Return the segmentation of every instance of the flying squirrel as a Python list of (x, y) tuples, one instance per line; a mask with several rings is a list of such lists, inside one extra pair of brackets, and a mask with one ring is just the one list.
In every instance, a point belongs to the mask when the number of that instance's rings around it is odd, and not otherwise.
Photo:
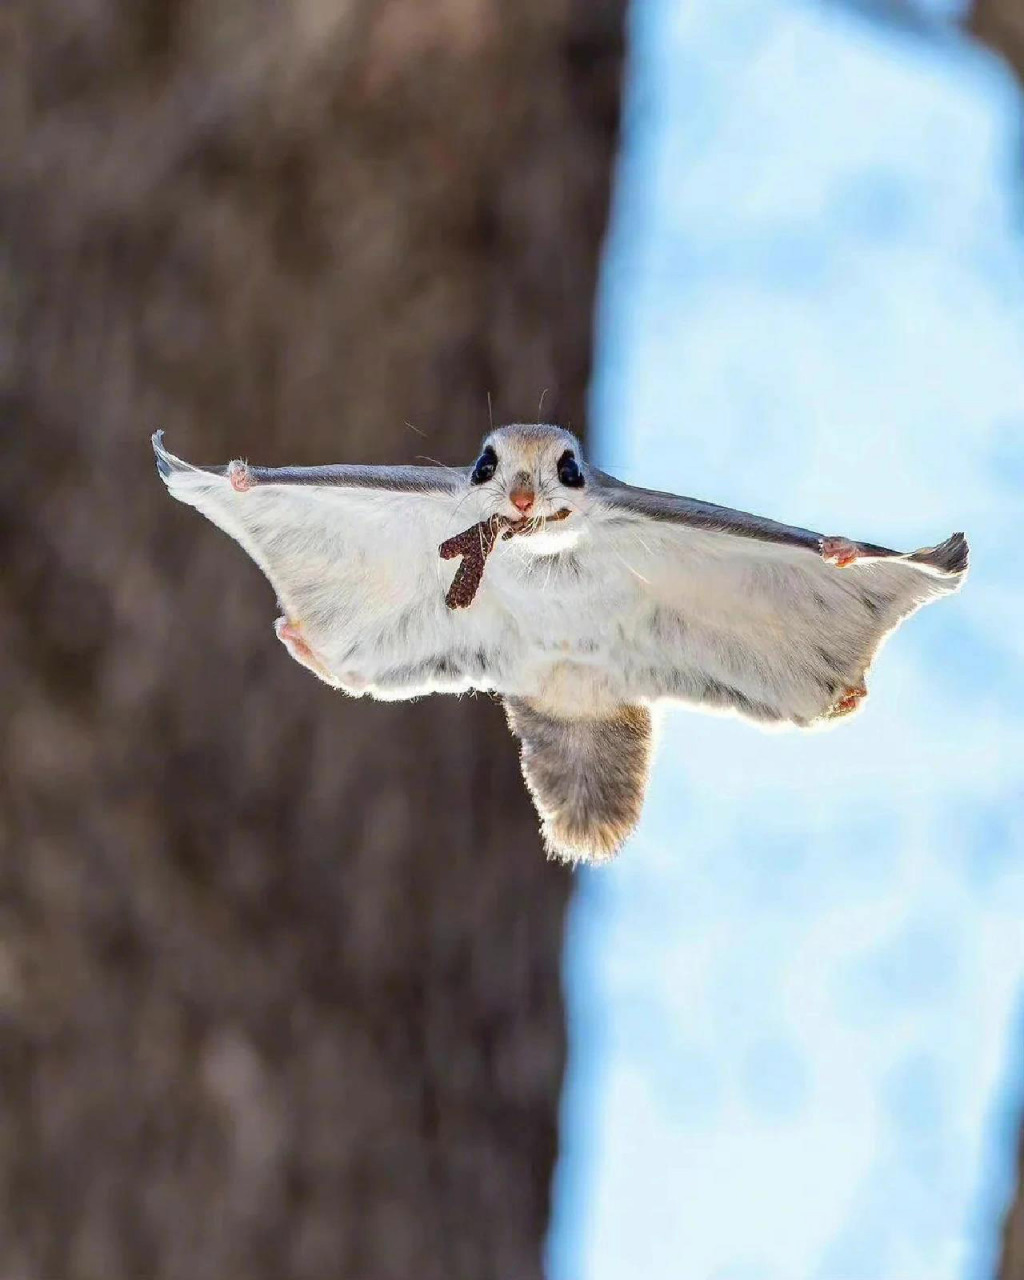
[(913, 554), (829, 536), (697, 500), (630, 486), (587, 464), (576, 436), (555, 425), (511, 425), (491, 431), (471, 468), (346, 466), (263, 468), (240, 461), (213, 467), (193, 466), (166, 452), (160, 431), (152, 438), (159, 472), (174, 498), (195, 507), (242, 545), (271, 581), (283, 611), (275, 631), (293, 658), (325, 682), (352, 695), (399, 701), (433, 693), (489, 692), (502, 698), (549, 854), (572, 862), (613, 856), (639, 821), (651, 763), (653, 705), (674, 701), (698, 710), (734, 713), (765, 726), (819, 727), (855, 713), (866, 695), (866, 673), (885, 637), (918, 607), (959, 588), (967, 572), (968, 548), (962, 532)]

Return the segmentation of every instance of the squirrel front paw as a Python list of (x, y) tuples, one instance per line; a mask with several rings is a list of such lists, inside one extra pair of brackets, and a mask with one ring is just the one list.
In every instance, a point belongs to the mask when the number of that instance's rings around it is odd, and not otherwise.
[(846, 568), (862, 557), (858, 545), (849, 539), (837, 536), (823, 537), (820, 541), (820, 550), (823, 560), (840, 568)]

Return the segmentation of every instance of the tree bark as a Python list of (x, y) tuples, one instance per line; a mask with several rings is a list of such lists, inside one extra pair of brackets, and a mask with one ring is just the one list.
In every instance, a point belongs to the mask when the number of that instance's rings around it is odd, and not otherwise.
[(458, 1279), (526, 1280), (540, 1275), (565, 1047), (559, 949), (572, 876), (544, 860), (501, 710), (484, 698), (373, 705), (332, 694), (288, 659), (273, 635), (273, 591), (235, 545), (164, 494), (147, 438), (160, 425), (171, 448), (196, 461), (469, 461), (487, 424), (489, 393), (496, 422), (536, 418), (584, 425), (595, 279), (617, 133), (624, 0), (293, 0), (19, 0), (0, 17), (0, 422), (0, 679), (4, 731), (0, 746), (0, 1276), (62, 1280)]
[(1001, 1258), (997, 1280), (1024, 1280), (1024, 1131), (1018, 1139), (1017, 1158), (1018, 1174), (1016, 1192), (1007, 1210), (1003, 1224)]
[(1024, 0), (973, 0), (967, 19), (968, 29), (979, 39), (988, 44), (1005, 57), (1020, 81), (1024, 81)]

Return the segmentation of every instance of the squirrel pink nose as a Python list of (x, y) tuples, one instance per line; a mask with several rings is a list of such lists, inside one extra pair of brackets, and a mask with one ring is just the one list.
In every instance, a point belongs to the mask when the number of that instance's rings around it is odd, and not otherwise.
[(529, 512), (533, 506), (535, 501), (535, 496), (533, 492), (522, 489), (516, 489), (511, 492), (509, 496), (512, 503), (521, 513), (525, 514)]

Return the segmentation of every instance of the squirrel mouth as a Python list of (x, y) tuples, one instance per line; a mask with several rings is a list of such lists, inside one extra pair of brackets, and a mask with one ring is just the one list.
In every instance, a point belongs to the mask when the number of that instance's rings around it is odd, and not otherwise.
[(503, 516), (492, 517), (492, 523), (495, 523), (495, 532), (501, 534), (506, 539), (513, 536), (526, 536), (543, 531), (548, 523), (561, 521), (569, 517), (573, 512), (568, 508), (563, 508), (547, 516), (529, 516), (516, 520)]
[(549, 523), (563, 520), (572, 514), (571, 509), (564, 508), (547, 517), (526, 517), (516, 520), (504, 515), (496, 514), (448, 539), (439, 546), (439, 554), (444, 560), (460, 558), (461, 562), (445, 598), (449, 610), (466, 608), (472, 603), (482, 580), (486, 561), (497, 542), (519, 536), (528, 536), (541, 530)]

